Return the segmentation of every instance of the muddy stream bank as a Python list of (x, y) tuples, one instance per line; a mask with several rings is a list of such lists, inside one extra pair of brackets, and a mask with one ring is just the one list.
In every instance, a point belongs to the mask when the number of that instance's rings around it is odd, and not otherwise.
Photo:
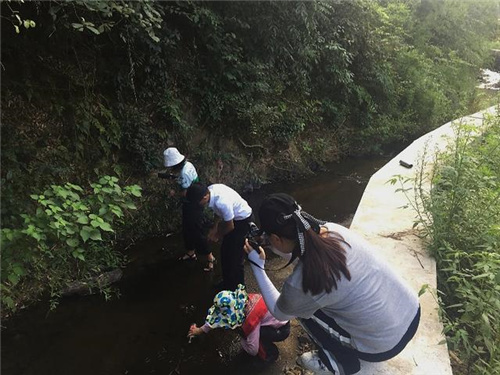
[[(285, 368), (293, 373), (295, 357), (301, 348), (308, 345), (298, 325), (292, 322), (292, 334), (286, 341), (277, 344), (281, 354), (278, 362), (266, 368), (260, 368), (254, 360), (240, 352), (238, 338), (233, 332), (217, 330), (195, 339), (189, 345), (186, 336), (189, 325), (194, 322), (201, 324), (214, 295), (212, 285), (220, 280), (220, 265), (216, 264), (214, 273), (203, 273), (204, 261), (201, 256), (196, 262), (180, 263), (176, 259), (183, 251), (181, 238), (177, 234), (168, 237), (152, 238), (137, 244), (129, 250), (129, 263), (120, 282), (116, 285), (121, 296), (106, 302), (102, 296), (70, 297), (63, 299), (55, 311), (48, 313), (48, 304), (42, 302), (25, 310), (2, 324), (1, 369), (3, 375), (35, 375), (165, 374), (280, 374)], [(309, 178), (291, 183), (271, 184), (244, 196), (256, 212), (263, 197), (271, 192), (286, 192), (294, 196), (304, 209), (317, 217), (349, 225), (370, 176), (388, 161), (390, 156), (366, 159), (351, 159), (327, 166), (327, 170)], [(278, 287), (292, 269), (268, 273)], [(250, 292), (257, 292), (250, 266), (246, 265), (246, 283)], [(278, 258), (271, 258), (268, 262), (269, 268), (275, 268), (282, 264)], [(216, 258), (218, 248), (214, 247)]]

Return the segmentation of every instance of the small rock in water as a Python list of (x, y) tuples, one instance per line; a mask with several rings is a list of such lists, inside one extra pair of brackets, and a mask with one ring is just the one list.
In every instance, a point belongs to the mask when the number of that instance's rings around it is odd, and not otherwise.
[(103, 273), (89, 281), (84, 282), (80, 281), (76, 281), (68, 284), (66, 288), (62, 292), (62, 296), (79, 295), (87, 295), (97, 292), (98, 287), (102, 288), (114, 283), (120, 280), (123, 274), (122, 269), (116, 269), (111, 271)]

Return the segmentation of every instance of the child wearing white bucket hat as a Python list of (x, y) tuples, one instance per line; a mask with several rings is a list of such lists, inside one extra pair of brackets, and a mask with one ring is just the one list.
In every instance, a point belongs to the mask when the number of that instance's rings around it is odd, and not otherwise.
[[(192, 183), (199, 182), (198, 174), (194, 166), (184, 155), (180, 153), (176, 147), (169, 147), (163, 151), (164, 161), (164, 166), (172, 171), (172, 173), (176, 180), (178, 187), (178, 195), (180, 195), (182, 202), (182, 228), (185, 247), (185, 254), (178, 259), (184, 261), (197, 260), (197, 254), (206, 255), (210, 266), (215, 262), (215, 258), (210, 250), (203, 227), (203, 208), (190, 202), (185, 198), (187, 189), (191, 186)], [(205, 271), (212, 271), (213, 267), (206, 266)], [(171, 196), (176, 195), (176, 191), (172, 189), (170, 193)]]
[(187, 161), (185, 156), (180, 153), (176, 147), (170, 147), (165, 149), (163, 154), (164, 156), (164, 166), (171, 169), (176, 177), (177, 182), (181, 188), (182, 195), (185, 195), (185, 190), (194, 182), (198, 182), (199, 180), (197, 172), (194, 166), (191, 162)]
[(216, 294), (213, 306), (209, 309), (203, 326), (199, 327), (195, 324), (191, 326), (188, 335), (189, 338), (206, 333), (215, 328), (233, 329), (238, 329), (242, 337), (240, 341), (242, 348), (249, 354), (257, 357), (267, 363), (273, 362), (278, 358), (279, 352), (274, 342), (284, 341), (290, 335), (290, 325), (289, 321), (280, 321), (274, 318), (269, 312), (260, 294), (248, 294), (242, 284), (239, 284), (235, 291), (224, 290)]

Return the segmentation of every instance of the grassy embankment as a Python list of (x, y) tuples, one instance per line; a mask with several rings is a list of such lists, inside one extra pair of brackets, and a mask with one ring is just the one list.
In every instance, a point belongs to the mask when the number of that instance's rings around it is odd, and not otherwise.
[[(478, 135), (476, 129), (460, 124), (456, 125), (456, 138), (447, 151), (437, 158), (430, 175), (422, 173), (417, 178), (416, 185), (419, 192), (415, 206), (419, 208), (419, 221), (423, 226), (431, 254), (437, 259), (438, 285), (438, 296), (454, 372), (458, 375), (487, 375), (499, 374), (500, 366), (500, 116), (488, 119), (486, 130)], [(432, 185), (427, 192), (421, 189), (424, 179), (429, 179)]]

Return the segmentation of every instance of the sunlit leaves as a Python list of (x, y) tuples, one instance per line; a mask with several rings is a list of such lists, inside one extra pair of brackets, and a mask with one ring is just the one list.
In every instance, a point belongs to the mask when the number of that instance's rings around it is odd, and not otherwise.
[[(2, 228), (2, 287), (10, 293), (2, 298), (2, 303), (12, 309), (17, 291), (15, 287), (26, 278), (44, 280), (48, 283), (48, 287), (56, 294), (62, 280), (75, 280), (89, 275), (112, 265), (118, 266), (120, 257), (114, 250), (114, 231), (123, 224), (124, 211), (136, 208), (132, 200), (141, 197), (141, 188), (135, 184), (122, 189), (117, 178), (113, 176), (104, 176), (96, 183), (91, 184), (91, 189), (84, 189), (76, 184), (52, 185), (41, 194), (31, 194), (30, 197), (36, 204), (31, 213), (21, 214), (24, 224), (21, 228)], [(75, 262), (78, 262), (78, 273), (74, 273)], [(56, 273), (58, 278), (54, 279)]]

